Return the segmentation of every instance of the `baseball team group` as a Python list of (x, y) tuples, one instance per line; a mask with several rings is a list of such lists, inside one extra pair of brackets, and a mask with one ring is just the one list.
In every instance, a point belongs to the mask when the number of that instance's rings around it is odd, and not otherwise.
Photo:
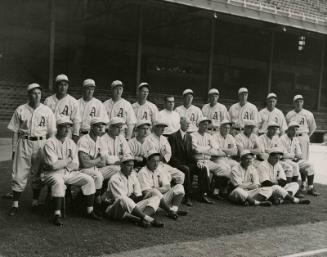
[(78, 100), (68, 94), (70, 80), (66, 74), (60, 74), (55, 79), (54, 94), (48, 97), (41, 104), (42, 90), (40, 84), (34, 83), (27, 85), (28, 102), (17, 107), (7, 127), (13, 132), (12, 147), (13, 151), (11, 192), (6, 195), (12, 199), (12, 204), (9, 212), (10, 216), (19, 215), (19, 200), (29, 181), (33, 191), (32, 208), (38, 208), (41, 190), (46, 187), (52, 204), (53, 216), (52, 222), (58, 226), (63, 226), (63, 213), (62, 208), (67, 191), (74, 187), (83, 199), (80, 204), (86, 205), (85, 217), (92, 219), (131, 220), (136, 224), (143, 227), (163, 227), (164, 223), (153, 215), (159, 210), (169, 218), (176, 220), (181, 216), (187, 216), (188, 212), (183, 206), (188, 206), (190, 211), (195, 199), (205, 204), (212, 204), (218, 199), (245, 206), (272, 206), (286, 203), (293, 204), (310, 204), (310, 200), (305, 198), (306, 194), (315, 196), (319, 195), (314, 186), (315, 168), (309, 160), (310, 137), (316, 129), (314, 114), (303, 108), (304, 100), (302, 95), (295, 95), (293, 99), (294, 108), (285, 115), (276, 106), (278, 96), (274, 93), (269, 93), (266, 98), (266, 107), (260, 111), (248, 101), (249, 90), (243, 86), (237, 91), (238, 101), (228, 109), (219, 102), (219, 90), (212, 87), (208, 93), (208, 102), (201, 109), (192, 104), (194, 93), (192, 89), (186, 89), (182, 92), (183, 104), (175, 108), (174, 96), (168, 95), (164, 97), (164, 109), (159, 111), (157, 105), (147, 100), (151, 87), (147, 82), (140, 83), (137, 89), (137, 101), (132, 104), (122, 97), (124, 84), (118, 80), (111, 82), (112, 97), (103, 103), (93, 96), (97, 83), (92, 79), (85, 79), (82, 84), (83, 96)]

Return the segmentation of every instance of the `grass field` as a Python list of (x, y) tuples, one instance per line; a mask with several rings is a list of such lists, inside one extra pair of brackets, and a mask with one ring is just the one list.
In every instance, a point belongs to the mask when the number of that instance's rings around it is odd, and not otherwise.
[[(146, 230), (128, 223), (116, 223), (105, 220), (101, 222), (87, 220), (81, 216), (73, 216), (68, 214), (64, 221), (64, 227), (60, 228), (54, 226), (49, 222), (50, 217), (44, 214), (35, 214), (31, 212), (30, 207), (31, 192), (27, 191), (23, 197), (19, 214), (15, 217), (6, 216), (10, 204), (10, 200), (0, 199), (0, 255), (7, 256), (95, 256), (121, 252), (156, 245), (216, 238), (225, 235), (234, 235), (272, 227), (314, 223), (321, 221), (327, 221), (327, 186), (320, 185), (316, 188), (323, 194), (319, 198), (307, 197), (313, 201), (311, 205), (290, 205), (274, 206), (269, 208), (259, 207), (243, 207), (232, 205), (226, 202), (217, 201), (211, 206), (195, 202), (192, 208), (182, 207), (191, 211), (188, 217), (181, 217), (176, 221), (167, 219), (162, 213), (158, 213), (158, 218), (165, 222), (165, 227), (161, 229), (151, 228)], [(10, 170), (10, 161), (0, 162), (1, 176), (0, 174), (1, 195), (9, 190)]]

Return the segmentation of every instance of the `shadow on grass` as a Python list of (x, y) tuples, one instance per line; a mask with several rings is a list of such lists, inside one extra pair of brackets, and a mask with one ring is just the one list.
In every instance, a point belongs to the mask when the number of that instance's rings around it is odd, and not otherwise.
[[(161, 244), (197, 240), (207, 238), (246, 232), (271, 227), (309, 223), (327, 220), (327, 207), (326, 202), (327, 186), (317, 185), (318, 190), (323, 194), (319, 198), (307, 197), (312, 200), (312, 204), (307, 206), (293, 205), (274, 206), (270, 208), (258, 207), (243, 207), (232, 205), (227, 202), (220, 202), (216, 201), (214, 205), (206, 205), (194, 201), (193, 208), (181, 207), (190, 211), (189, 217), (181, 217), (176, 221), (168, 220), (162, 213), (158, 214), (158, 218), (165, 222), (165, 227), (161, 229), (152, 228), (145, 229), (126, 223), (106, 221), (98, 222), (85, 219), (81, 216), (77, 217), (69, 214), (64, 220), (64, 228), (54, 227), (50, 222), (50, 216), (33, 214), (30, 209), (31, 190), (27, 190), (23, 196), (21, 203), (21, 208), (18, 216), (14, 217), (7, 216), (7, 212), (10, 205), (10, 200), (0, 199), (0, 254), (7, 256), (79, 256), (108, 254)], [(2, 195), (10, 189), (10, 162), (0, 162), (0, 194)]]

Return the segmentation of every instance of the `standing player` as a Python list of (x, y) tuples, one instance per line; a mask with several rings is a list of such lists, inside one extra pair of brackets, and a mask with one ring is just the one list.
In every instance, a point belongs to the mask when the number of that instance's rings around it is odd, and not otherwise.
[(161, 110), (159, 113), (160, 118), (164, 120), (167, 125), (167, 126), (164, 131), (164, 135), (167, 136), (168, 136), (173, 133), (174, 133), (180, 129), (180, 118), (179, 114), (175, 111), (174, 110), (175, 101), (174, 96), (166, 96), (165, 99), (165, 109)]
[(181, 117), (186, 117), (190, 122), (189, 128), (188, 128), (187, 132), (190, 133), (197, 131), (197, 125), (198, 121), (202, 118), (202, 114), (201, 109), (192, 104), (193, 98), (193, 90), (189, 89), (187, 89), (183, 91), (183, 105), (177, 107), (175, 110), (179, 115)]
[(256, 106), (251, 103), (247, 101), (248, 97), (248, 89), (243, 87), (238, 90), (238, 94), (239, 102), (232, 105), (229, 110), (230, 117), (234, 127), (232, 128), (238, 132), (242, 130), (240, 129), (243, 129), (245, 120), (250, 120), (254, 121), (255, 126), (257, 126), (259, 122), (259, 114)]
[(150, 86), (147, 82), (143, 82), (139, 84), (138, 89), (138, 98), (137, 102), (133, 103), (132, 106), (136, 116), (137, 120), (147, 120), (153, 123), (155, 119), (156, 120), (158, 113), (159, 112), (157, 106), (151, 102), (147, 100), (149, 94)]
[[(39, 84), (34, 83), (27, 86), (28, 99), (28, 103), (19, 106), (15, 111), (7, 128), (13, 132), (13, 163), (12, 180), (13, 200), (12, 207), (9, 213), (10, 217), (16, 215), (18, 211), (19, 200), (22, 192), (26, 189), (27, 182), (28, 177), (31, 173), (32, 182), (38, 174), (41, 162), (41, 158), (40, 154), (47, 138), (55, 133), (56, 129), (56, 123), (55, 118), (50, 108), (41, 103), (41, 88)], [(37, 203), (32, 203), (32, 205), (36, 205)]]
[(282, 111), (277, 108), (276, 109), (277, 99), (277, 95), (274, 93), (269, 93), (266, 98), (266, 108), (262, 109), (259, 113), (260, 120), (259, 125), (259, 134), (265, 134), (267, 131), (267, 127), (270, 122), (274, 122), (275, 124), (276, 122), (279, 127), (279, 131), (280, 130), (278, 134), (283, 134), (286, 129), (287, 129), (287, 125), (284, 114), (283, 115)]
[(81, 135), (89, 133), (90, 129), (90, 122), (93, 117), (100, 117), (107, 123), (109, 122), (108, 117), (106, 111), (102, 102), (94, 97), (93, 96), (95, 89), (96, 85), (94, 80), (92, 79), (87, 79), (83, 81), (83, 97), (78, 100), (79, 104), (80, 115), (82, 120), (81, 124), (80, 133)]
[(112, 98), (104, 102), (104, 105), (108, 115), (110, 121), (113, 117), (118, 117), (122, 118), (127, 126), (125, 132), (125, 136), (127, 140), (131, 139), (133, 133), (134, 125), (135, 125), (137, 120), (136, 119), (134, 111), (131, 104), (126, 100), (122, 98), (123, 88), (123, 84), (120, 80), (116, 80), (111, 83), (112, 94)]
[(75, 142), (79, 139), (80, 127), (81, 120), (78, 101), (67, 93), (69, 86), (69, 81), (67, 75), (61, 74), (56, 77), (55, 82), (55, 94), (50, 96), (45, 99), (44, 104), (48, 106), (52, 110), (55, 115), (56, 119), (60, 118), (62, 116), (68, 116), (73, 122), (73, 126), (72, 137)]
[(299, 124), (299, 128), (296, 135), (300, 144), (302, 153), (302, 157), (305, 161), (309, 159), (309, 154), (310, 136), (313, 134), (317, 127), (316, 124), (313, 114), (309, 111), (303, 108), (304, 100), (302, 95), (297, 95), (293, 97), (294, 109), (287, 113), (286, 118), (287, 122), (289, 123), (293, 121)]
[(217, 88), (213, 88), (209, 90), (208, 95), (209, 103), (204, 105), (202, 108), (203, 115), (208, 118), (212, 120), (211, 129), (215, 131), (219, 129), (221, 121), (226, 119), (229, 120), (229, 115), (227, 109), (224, 104), (218, 103), (219, 96), (219, 92)]

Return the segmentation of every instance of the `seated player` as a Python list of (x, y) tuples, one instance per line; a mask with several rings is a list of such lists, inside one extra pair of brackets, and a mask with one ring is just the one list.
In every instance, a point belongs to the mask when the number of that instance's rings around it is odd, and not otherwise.
[(163, 227), (164, 224), (151, 217), (158, 210), (162, 195), (157, 189), (152, 189), (143, 197), (140, 184), (138, 180), (137, 175), (133, 170), (134, 164), (134, 158), (130, 155), (126, 155), (121, 158), (121, 169), (111, 177), (108, 184), (108, 190), (105, 194), (105, 202), (110, 203), (105, 212), (106, 217), (115, 220), (120, 220), (126, 218), (129, 214), (139, 218), (138, 224), (143, 227), (147, 227), (151, 226), (158, 227)]
[(138, 178), (140, 183), (143, 196), (147, 196), (153, 189), (157, 189), (163, 196), (160, 202), (160, 206), (163, 210), (167, 212), (167, 216), (172, 219), (176, 220), (180, 216), (186, 216), (188, 212), (179, 210), (179, 207), (183, 199), (185, 194), (183, 185), (179, 184), (171, 185), (171, 177), (169, 173), (165, 168), (164, 170), (160, 164), (161, 154), (154, 149), (147, 152), (146, 159), (146, 165), (140, 170), (138, 174)]
[(68, 116), (62, 116), (57, 121), (57, 134), (47, 140), (44, 149), (44, 164), (45, 168), (41, 174), (41, 180), (46, 184), (51, 185), (51, 193), (54, 203), (54, 216), (53, 223), (58, 226), (62, 226), (63, 224), (61, 218), (61, 208), (63, 199), (65, 196), (66, 185), (72, 185), (81, 187), (82, 192), (86, 199), (87, 217), (92, 219), (99, 220), (100, 218), (94, 213), (93, 208), (95, 189), (94, 181), (92, 177), (78, 171), (79, 165), (77, 150), (77, 148), (73, 140), (68, 137), (73, 123)]

